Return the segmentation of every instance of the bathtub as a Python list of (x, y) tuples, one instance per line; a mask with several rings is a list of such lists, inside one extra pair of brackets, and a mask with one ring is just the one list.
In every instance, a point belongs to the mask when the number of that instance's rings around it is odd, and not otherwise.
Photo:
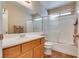
[(77, 56), (77, 50), (76, 46), (67, 44), (57, 43), (53, 43), (52, 46), (52, 50), (53, 50), (64, 53), (69, 55), (76, 56)]

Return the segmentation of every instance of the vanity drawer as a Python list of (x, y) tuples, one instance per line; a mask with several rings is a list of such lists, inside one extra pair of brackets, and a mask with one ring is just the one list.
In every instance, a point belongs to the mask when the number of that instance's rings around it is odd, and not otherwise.
[(14, 58), (20, 54), (20, 45), (16, 45), (18, 46), (15, 46), (3, 49), (3, 57), (6, 58)]
[(32, 49), (37, 46), (40, 45), (40, 39), (36, 39), (38, 40), (35, 40), (22, 44), (22, 52), (26, 52), (27, 50)]

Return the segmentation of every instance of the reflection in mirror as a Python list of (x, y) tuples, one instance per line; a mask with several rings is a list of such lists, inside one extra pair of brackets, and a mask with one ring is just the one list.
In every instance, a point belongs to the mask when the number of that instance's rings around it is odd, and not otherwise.
[(27, 32), (33, 32), (33, 21), (34, 20), (31, 19), (27, 20), (27, 24), (26, 22), (27, 27), (26, 25), (27, 28), (27, 30), (26, 28)]
[[(27, 32), (27, 20), (32, 17), (30, 13), (29, 14), (30, 11), (26, 8), (25, 8), (21, 5), (17, 3), (8, 1), (7, 0), (4, 4), (3, 17), (3, 32), (6, 33), (10, 34), (15, 33), (23, 33)], [(19, 7), (20, 7), (20, 8), (19, 9)], [(26, 10), (26, 11), (25, 12), (25, 10)]]
[(35, 32), (39, 32), (42, 31), (42, 18), (36, 18), (38, 19), (34, 19), (34, 30)]
[(4, 8), (3, 11), (3, 33), (8, 33), (8, 10)]
[(41, 16), (38, 14), (34, 14), (33, 17), (33, 24), (34, 30), (33, 28), (34, 32), (42, 32), (43, 30), (42, 29), (43, 25), (43, 21), (41, 20), (43, 20)]
[[(32, 11), (31, 11), (27, 8), (26, 8), (19, 4), (18, 3), (16, 4), (13, 2), (6, 1), (4, 4), (3, 15), (3, 29), (4, 33), (12, 34), (13, 33), (21, 33), (34, 32), (42, 32), (42, 26), (43, 28), (42, 24), (43, 26), (42, 21), (42, 17), (38, 14), (37, 13), (33, 14)], [(19, 9), (19, 7), (20, 7), (20, 8)]]

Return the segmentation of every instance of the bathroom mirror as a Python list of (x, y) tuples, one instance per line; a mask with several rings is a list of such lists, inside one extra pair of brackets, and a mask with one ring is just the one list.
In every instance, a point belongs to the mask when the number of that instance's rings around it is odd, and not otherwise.
[(33, 31), (35, 32), (39, 32), (44, 31), (42, 29), (43, 25), (43, 21), (42, 17), (38, 14), (34, 14), (33, 17), (33, 24), (34, 26)]
[[(4, 8), (3, 8), (3, 31), (5, 34), (8, 33), (8, 34), (11, 34), (12, 33), (42, 32), (42, 17), (38, 13), (34, 13), (32, 11), (25, 7), (15, 2), (10, 2), (10, 1), (8, 1), (4, 3)], [(33, 14), (32, 14), (33, 13)]]

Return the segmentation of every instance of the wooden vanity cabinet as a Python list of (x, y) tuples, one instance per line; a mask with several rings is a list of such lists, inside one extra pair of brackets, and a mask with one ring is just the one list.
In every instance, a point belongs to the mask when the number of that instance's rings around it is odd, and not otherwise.
[(31, 49), (29, 50), (28, 50), (25, 52), (20, 54), (17, 58), (32, 58), (33, 56), (33, 50)]
[(20, 55), (21, 52), (19, 51), (21, 51), (20, 46), (21, 45), (16, 45), (18, 46), (15, 46), (3, 49), (3, 57), (6, 58), (15, 58), (19, 55)]
[(40, 38), (40, 39), (33, 40), (19, 45), (12, 47), (3, 49), (3, 57), (5, 58), (9, 57), (7, 58), (43, 58), (44, 56), (44, 38)]
[(33, 57), (36, 58), (43, 58), (44, 56), (44, 49), (43, 44), (40, 45), (34, 48), (34, 52)]
[(40, 45), (40, 39), (35, 39), (37, 40), (33, 40), (29, 42), (25, 43), (22, 44), (22, 53), (23, 53), (30, 49), (34, 49), (34, 47), (36, 47)]
[(40, 45), (38, 45), (38, 46), (34, 48), (34, 52), (33, 57), (36, 58), (43, 58), (44, 56), (44, 44), (45, 40), (43, 39), (40, 40)]

